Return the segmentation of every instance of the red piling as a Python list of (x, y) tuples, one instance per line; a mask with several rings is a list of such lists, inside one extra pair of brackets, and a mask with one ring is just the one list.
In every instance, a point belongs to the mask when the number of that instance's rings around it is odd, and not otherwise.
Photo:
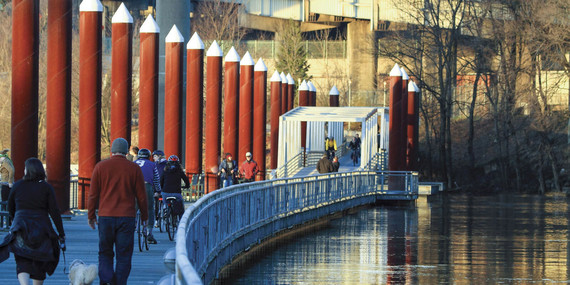
[(270, 162), (270, 169), (277, 169), (278, 149), (279, 118), (281, 111), (281, 78), (278, 71), (275, 71), (270, 80), (271, 84), (271, 96), (270, 102), (271, 106), (270, 113), (271, 111), (270, 126), (270, 153), (271, 157)]
[(408, 101), (407, 116), (408, 114), (407, 123), (407, 144), (408, 148), (407, 157), (407, 170), (412, 171), (418, 171), (417, 164), (418, 131), (419, 109), (419, 90), (415, 83), (410, 80), (408, 87)]
[(206, 83), (206, 109), (205, 132), (205, 161), (206, 183), (205, 188), (206, 194), (218, 189), (219, 181), (217, 174), (220, 161), (221, 133), (221, 114), (222, 88), (221, 84), (222, 80), (222, 61), (223, 53), (216, 41), (214, 41), (207, 52)]
[(314, 85), (311, 81), (308, 81), (309, 92), (310, 96), (309, 95), (310, 101), (309, 106), (316, 106), (316, 95), (317, 91), (315, 86)]
[(48, 181), (54, 189), (59, 210), (63, 213), (68, 212), (70, 208), (69, 202), (70, 150), (71, 104), (71, 36), (72, 2), (67, 0), (49, 0), (48, 7), (47, 78), (46, 149), (46, 163), (48, 175)]
[(78, 171), (78, 208), (86, 210), (91, 176), (96, 163), (100, 161), (101, 153), (101, 114), (102, 48), (102, 17), (103, 7), (99, 0), (84, 0), (80, 5), (80, 31), (79, 72), (79, 136), (78, 159), (79, 166)]
[[(310, 106), (310, 100), (311, 102), (309, 87), (306, 81), (304, 79), (299, 88), (299, 106)], [(305, 122), (301, 122), (301, 146), (304, 150), (306, 147), (306, 138), (307, 122), (303, 121)]]
[(340, 94), (336, 86), (333, 86), (330, 91), (329, 94), (329, 101), (330, 107), (339, 107), (339, 94)]
[(132, 27), (133, 19), (123, 2), (112, 18), (112, 66), (111, 89), (111, 141), (120, 137), (125, 138), (131, 144), (131, 121), (132, 99)]
[(291, 75), (289, 74), (288, 73), (286, 77), (287, 79), (287, 87), (288, 87), (287, 91), (288, 97), (287, 101), (288, 103), (288, 107), (287, 109), (288, 111), (293, 109), (294, 107), (294, 92), (295, 82)]
[(158, 148), (157, 142), (158, 116), (158, 81), (159, 59), (159, 38), (160, 28), (150, 14), (140, 28), (140, 58), (139, 109), (139, 136), (138, 147), (153, 150)]
[(409, 76), (403, 68), (400, 68), (402, 75), (402, 92), (401, 109), (402, 107), (401, 116), (401, 124), (400, 128), (402, 137), (401, 138), (401, 144), (402, 142), (401, 149), (402, 153), (401, 156), (403, 159), (403, 165), (404, 169), (402, 170), (407, 170), (408, 144), (407, 130), (408, 94), (408, 88)]
[(402, 75), (399, 66), (396, 64), (390, 73), (390, 84), (389, 88), (390, 93), (389, 110), (389, 154), (388, 169), (391, 171), (398, 171), (405, 170), (405, 162), (401, 155), (403, 154), (402, 147), (402, 130), (400, 129), (401, 125), (401, 115), (402, 109), (401, 105), (402, 89)]
[(283, 114), (287, 112), (288, 110), (288, 81), (284, 73), (282, 71), (280, 74), (281, 80), (281, 114)]
[(14, 0), (12, 8), (12, 87), (11, 144), (12, 158), (15, 169), (15, 177), (22, 177), (24, 173), (24, 163), (26, 159), (37, 156), (38, 144), (38, 69), (39, 60), (38, 58), (39, 46), (39, 0)]
[(239, 104), (238, 100), (239, 94), (239, 64), (240, 58), (233, 46), (225, 57), (224, 88), (224, 141), (223, 145), (224, 152), (232, 154), (234, 158), (238, 161), (243, 158), (238, 157), (238, 122), (239, 118), (238, 116)]
[(182, 137), (181, 133), (182, 123), (182, 113), (183, 69), (183, 48), (184, 38), (174, 24), (169, 33), (165, 39), (165, 86), (164, 137), (164, 151), (167, 156), (172, 155), (176, 155), (180, 156), (181, 152), (181, 141)]
[(258, 164), (259, 171), (256, 177), (256, 181), (265, 180), (266, 164), (266, 109), (267, 101), (266, 97), (267, 81), (267, 67), (261, 58), (260, 58), (254, 68), (254, 76), (253, 115), (253, 146), (252, 151), (253, 157)]
[(238, 130), (239, 138), (237, 162), (245, 159), (246, 152), (252, 152), (253, 124), (253, 86), (254, 66), (254, 62), (248, 51), (246, 53), (240, 62), (240, 81), (239, 104), (239, 132)]
[(204, 102), (203, 93), (204, 45), (198, 34), (194, 33), (187, 45), (187, 75), (186, 120), (186, 141), (185, 164), (186, 174), (189, 178), (193, 175), (202, 173), (202, 164), (203, 108)]

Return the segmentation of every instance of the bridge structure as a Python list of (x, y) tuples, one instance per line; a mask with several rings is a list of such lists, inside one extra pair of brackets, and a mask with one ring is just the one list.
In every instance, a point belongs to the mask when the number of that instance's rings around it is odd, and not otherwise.
[[(165, 88), (167, 96), (164, 108), (165, 117), (166, 154), (179, 154), (183, 143), (188, 154), (183, 159), (187, 175), (206, 175), (206, 195), (187, 209), (177, 233), (175, 282), (181, 284), (208, 283), (216, 278), (220, 270), (241, 252), (286, 229), (350, 208), (383, 200), (414, 200), (418, 193), (417, 172), (413, 165), (417, 136), (417, 90), (397, 64), (391, 72), (389, 117), (374, 107), (349, 108), (338, 106), (338, 90), (331, 90), (330, 107), (316, 107), (316, 89), (311, 82), (303, 82), (299, 87), (299, 107), (294, 108), (296, 82), (276, 70), (271, 80), (270, 103), (267, 102), (267, 68), (261, 58), (255, 64), (247, 51), (241, 58), (233, 48), (224, 56), (215, 40), (207, 51), (197, 33), (189, 39), (184, 54), (184, 37), (176, 26), (172, 26), (165, 40)], [(77, 208), (85, 208), (92, 170), (101, 157), (101, 95), (102, 89), (101, 62), (101, 23), (103, 8), (99, 0), (85, 0), (80, 4), (79, 143)], [(13, 13), (13, 52), (12, 101), (12, 147), (16, 172), (22, 172), (24, 159), (37, 156), (38, 142), (38, 98), (37, 39), (38, 0), (21, 0), (29, 9), (16, 9)], [(46, 165), (50, 183), (54, 186), (60, 211), (68, 211), (70, 203), (69, 183), (71, 76), (60, 76), (48, 81)], [(125, 6), (121, 5), (113, 17), (113, 75), (111, 79), (111, 139), (124, 136), (131, 144), (132, 94), (132, 18)], [(148, 111), (139, 119), (149, 133), (139, 135), (139, 146), (150, 149), (157, 149), (158, 46), (160, 28), (150, 15), (140, 29), (140, 108)], [(257, 182), (218, 189), (217, 176), (217, 161), (221, 153), (221, 115), (222, 99), (224, 108), (224, 153), (231, 146), (236, 147), (232, 152), (235, 156), (250, 149), (259, 162), (262, 174), (265, 170), (267, 109), (271, 109), (270, 149), (272, 170), (278, 175), (267, 181), (263, 175), (256, 177)], [(347, 169), (340, 173), (320, 175), (298, 171), (295, 176), (291, 168), (315, 169), (310, 157), (323, 151), (325, 134), (337, 137), (341, 143), (345, 135), (344, 122), (361, 123), (363, 141), (360, 165)], [(48, 52), (56, 62), (50, 65), (50, 74), (70, 74), (70, 47), (71, 6), (49, 6)], [(187, 105), (183, 106), (182, 69), (184, 58), (188, 65), (186, 96)], [(382, 121), (381, 137), (377, 138), (379, 113)], [(377, 142), (389, 142), (387, 148), (379, 151)], [(203, 168), (201, 158), (202, 150), (207, 154)], [(181, 137), (184, 124), (186, 128), (186, 137)], [(181, 108), (186, 108), (186, 117), (182, 117)], [(339, 157), (346, 145), (340, 144)], [(202, 142), (202, 129), (206, 130)]]

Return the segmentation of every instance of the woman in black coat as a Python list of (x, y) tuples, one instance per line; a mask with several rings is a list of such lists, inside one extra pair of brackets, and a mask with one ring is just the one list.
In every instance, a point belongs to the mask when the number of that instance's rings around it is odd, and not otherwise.
[[(54, 190), (45, 180), (46, 176), (42, 163), (36, 158), (28, 158), (25, 163), (25, 173), (24, 178), (14, 184), (8, 199), (8, 210), (13, 222), (9, 233), (0, 246), (0, 263), (9, 257), (9, 252), (13, 252), (17, 266), (17, 274), (20, 284), (29, 284), (29, 279), (33, 279), (33, 284), (43, 284), (47, 274), (52, 275), (59, 261), (60, 249), (59, 241), (65, 242), (65, 235), (61, 217), (56, 203)], [(55, 225), (59, 234), (54, 231), (50, 217)]]
[[(190, 184), (188, 179), (180, 165), (179, 158), (175, 155), (171, 155), (168, 159), (168, 161), (165, 166), (160, 181), (162, 192), (163, 202), (169, 197), (176, 197), (180, 204), (178, 205), (182, 205), (183, 201), (181, 190), (181, 182), (184, 180), (185, 188), (189, 188)], [(182, 218), (183, 210), (179, 214), (179, 218)]]

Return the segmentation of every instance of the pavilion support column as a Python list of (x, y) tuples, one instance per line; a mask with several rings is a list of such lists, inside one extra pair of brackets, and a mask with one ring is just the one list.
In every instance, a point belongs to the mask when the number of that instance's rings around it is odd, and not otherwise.
[(48, 7), (47, 76), (47, 106), (46, 123), (47, 127), (46, 136), (46, 167), (49, 174), (48, 181), (54, 189), (59, 210), (63, 213), (69, 213), (70, 205), (69, 185), (70, 175), (70, 139), (71, 117), (71, 35), (72, 3), (67, 0), (49, 0)]
[(203, 110), (204, 100), (203, 93), (204, 45), (198, 34), (194, 33), (187, 45), (187, 75), (186, 102), (186, 140), (185, 165), (186, 175), (191, 179), (193, 175), (202, 174), (202, 168), (203, 119)]
[(140, 57), (139, 104), (139, 129), (138, 144), (139, 148), (145, 148), (152, 151), (158, 149), (157, 139), (158, 119), (158, 93), (159, 47), (159, 40), (160, 28), (150, 14), (140, 28)]
[(263, 60), (260, 57), (254, 68), (253, 101), (253, 157), (258, 164), (259, 171), (255, 179), (257, 181), (265, 180), (266, 174), (266, 122), (267, 117), (266, 113), (267, 97), (266, 95), (267, 91), (267, 68)]
[(112, 18), (112, 65), (111, 88), (111, 141), (117, 138), (125, 138), (130, 146), (131, 142), (131, 121), (132, 99), (132, 27), (133, 19), (123, 2)]
[(230, 153), (239, 163), (238, 150), (238, 124), (239, 116), (238, 112), (239, 108), (238, 102), (239, 92), (239, 66), (240, 58), (234, 47), (232, 47), (225, 57), (224, 88), (224, 129), (223, 127), (224, 137), (223, 148), (225, 153)]
[[(252, 152), (253, 124), (253, 92), (254, 62), (249, 52), (246, 52), (240, 63), (240, 81), (239, 104), (239, 111), (238, 152), (237, 161), (240, 162), (245, 159), (246, 152)], [(254, 156), (253, 159), (260, 159)]]
[(183, 57), (184, 59), (183, 47), (184, 39), (175, 24), (165, 39), (165, 93), (164, 150), (166, 156), (174, 155), (181, 156), (182, 124), (182, 112), (183, 102), (182, 98), (183, 90)]
[(100, 161), (101, 153), (101, 115), (102, 49), (102, 17), (103, 7), (99, 0), (84, 0), (80, 5), (80, 16), (79, 35), (80, 39), (79, 58), (79, 126), (78, 169), (78, 209), (87, 209), (87, 198), (89, 191), (91, 176), (96, 163)]
[(279, 125), (279, 118), (281, 110), (281, 78), (278, 71), (275, 71), (272, 76), (270, 80), (271, 84), (271, 95), (270, 99), (271, 109), (270, 127), (271, 125), (270, 134), (270, 169), (276, 169), (278, 164), (278, 147)]
[(218, 172), (219, 160), (221, 153), (221, 121), (222, 83), (222, 62), (223, 52), (215, 40), (207, 51), (206, 68), (206, 99), (205, 142), (205, 167), (206, 179), (205, 192), (210, 193), (217, 189), (219, 184)]
[[(310, 99), (311, 101), (309, 87), (306, 82), (304, 79), (298, 89), (299, 93), (299, 106), (302, 107), (310, 106)], [(303, 166), (306, 166), (306, 158), (307, 154), (306, 150), (307, 140), (307, 123), (308, 122), (305, 121), (301, 122), (300, 138), (301, 140), (301, 147), (305, 153), (304, 154)]]
[(40, 40), (39, 33), (39, 0), (14, 0), (12, 8), (12, 88), (11, 141), (12, 160), (15, 168), (15, 177), (19, 178), (24, 175), (24, 163), (26, 159), (37, 156), (38, 148), (38, 86), (39, 44)]

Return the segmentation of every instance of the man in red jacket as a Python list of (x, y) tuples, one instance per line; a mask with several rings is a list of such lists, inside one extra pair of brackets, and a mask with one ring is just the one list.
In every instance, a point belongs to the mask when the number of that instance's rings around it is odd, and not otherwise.
[[(142, 221), (145, 226), (148, 218), (147, 198), (142, 171), (138, 165), (127, 160), (128, 144), (124, 138), (118, 138), (113, 141), (111, 149), (112, 154), (110, 158), (97, 163), (92, 175), (88, 199), (88, 224), (93, 229), (99, 224), (99, 276), (101, 284), (127, 284), (127, 280), (130, 273), (133, 250), (136, 210), (135, 199), (140, 207)], [(114, 256), (116, 256), (116, 267), (114, 267)], [(95, 212), (98, 207), (98, 220)], [(116, 247), (116, 254), (113, 252)]]
[(246, 154), (246, 161), (244, 161), (239, 171), (241, 177), (243, 177), (243, 182), (251, 182), (255, 181), (255, 177), (258, 172), (258, 168), (257, 163), (253, 160), (252, 159), (252, 155), (249, 151)]

